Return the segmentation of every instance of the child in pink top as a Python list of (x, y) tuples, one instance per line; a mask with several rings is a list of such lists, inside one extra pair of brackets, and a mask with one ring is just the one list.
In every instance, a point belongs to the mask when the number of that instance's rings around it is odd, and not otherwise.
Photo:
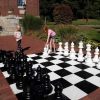
[(46, 45), (49, 44), (50, 50), (51, 51), (52, 51), (52, 47), (55, 53), (55, 37), (56, 35), (55, 31), (51, 30), (53, 29), (48, 29), (48, 27), (45, 27), (44, 29), (45, 33), (49, 34), (48, 35), (46, 43)]

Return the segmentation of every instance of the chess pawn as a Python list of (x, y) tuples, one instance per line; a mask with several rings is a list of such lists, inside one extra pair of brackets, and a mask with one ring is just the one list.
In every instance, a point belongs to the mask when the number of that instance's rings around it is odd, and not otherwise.
[(89, 57), (87, 56), (90, 55), (91, 47), (91, 45), (89, 43), (86, 45), (86, 54), (85, 58)]
[(76, 58), (75, 54), (76, 55), (74, 48), (74, 43), (72, 41), (71, 45), (71, 49), (70, 53), (69, 58), (73, 60), (73, 59), (77, 59)]
[(10, 79), (11, 77), (12, 81), (15, 81), (16, 79), (16, 70), (14, 64), (15, 64), (15, 60), (16, 59), (12, 58), (12, 65), (10, 66), (12, 70), (12, 71), (10, 75)]
[(81, 40), (79, 43), (79, 49), (78, 56), (77, 60), (79, 61), (83, 61), (84, 60), (82, 48), (83, 48), (83, 42)]
[(28, 65), (26, 71), (26, 77), (29, 83), (30, 82), (33, 80), (34, 80), (34, 72), (32, 68), (32, 63), (30, 62), (28, 62)]
[(59, 42), (59, 44), (58, 51), (61, 52), (63, 51), (62, 44), (62, 42)]
[(68, 42), (65, 43), (64, 51), (64, 55), (67, 56), (69, 55), (68, 44)]
[(63, 95), (62, 92), (63, 88), (61, 84), (59, 83), (57, 83), (55, 87), (55, 89), (54, 100), (66, 100)]
[(91, 53), (88, 53), (87, 58), (85, 60), (85, 64), (91, 66), (91, 67), (95, 66), (95, 65), (92, 60), (91, 55)]
[(99, 61), (96, 65), (97, 68), (100, 69), (100, 59), (99, 57)]
[(32, 100), (32, 93), (31, 88), (28, 84), (27, 86), (23, 88), (23, 94), (24, 100)]
[[(23, 75), (24, 75), (23, 68), (21, 66), (18, 66), (18, 69), (17, 69), (17, 80), (16, 80), (16, 86), (18, 89), (23, 89)], [(20, 64), (19, 64), (20, 65)]]
[(37, 74), (35, 80), (37, 81), (35, 81), (37, 85), (40, 85), (42, 82), (42, 70), (40, 66), (38, 66), (37, 69)]
[(51, 94), (52, 88), (50, 81), (50, 76), (47, 74), (46, 73), (43, 77), (43, 87), (44, 95), (48, 95), (50, 92)]
[(99, 61), (99, 51), (98, 46), (95, 50), (94, 55), (93, 62), (96, 63)]
[(47, 57), (48, 55), (48, 48), (47, 47), (49, 46), (45, 46), (44, 49), (43, 53), (43, 57)]

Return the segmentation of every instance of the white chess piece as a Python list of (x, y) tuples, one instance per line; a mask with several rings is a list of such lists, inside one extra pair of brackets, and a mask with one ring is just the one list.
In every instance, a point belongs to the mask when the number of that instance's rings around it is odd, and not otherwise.
[(91, 52), (91, 45), (89, 44), (85, 45), (87, 46), (87, 50), (86, 48), (87, 53), (85, 59), (86, 57), (85, 62), (85, 64), (91, 66), (91, 67), (95, 66), (95, 62), (94, 64), (92, 59)]
[(98, 46), (95, 50), (94, 55), (93, 62), (98, 63), (99, 59), (99, 51)]
[(73, 60), (73, 59), (77, 59), (76, 58), (75, 54), (76, 55), (74, 48), (74, 43), (72, 41), (71, 45), (71, 49), (70, 53), (69, 58)]
[(62, 54), (63, 49), (62, 44), (62, 42), (59, 42), (58, 53), (56, 54)]
[(88, 42), (88, 44), (86, 44), (86, 54), (85, 58), (89, 57), (87, 56), (90, 55), (91, 50), (91, 46)]
[(83, 42), (81, 40), (79, 43), (79, 49), (78, 56), (77, 60), (79, 61), (83, 61), (84, 60), (82, 48), (83, 48)]
[(99, 70), (100, 68), (100, 59), (99, 57), (99, 61), (97, 65), (96, 66)]
[(65, 42), (64, 51), (64, 55), (67, 56), (69, 55), (68, 44), (68, 42)]
[(48, 49), (49, 51), (48, 46), (47, 44), (44, 48), (43, 55), (43, 57), (47, 57), (48, 55)]

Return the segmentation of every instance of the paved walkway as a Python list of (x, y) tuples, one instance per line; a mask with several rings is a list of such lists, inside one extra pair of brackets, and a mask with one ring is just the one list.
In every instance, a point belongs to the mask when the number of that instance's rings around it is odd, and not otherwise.
[[(24, 48), (25, 52), (25, 54), (36, 53), (43, 51), (44, 46), (45, 42), (31, 35), (32, 36), (27, 36), (23, 35), (22, 44), (22, 48)], [(12, 36), (0, 36), (0, 49), (7, 50), (16, 51), (16, 42), (14, 37)]]

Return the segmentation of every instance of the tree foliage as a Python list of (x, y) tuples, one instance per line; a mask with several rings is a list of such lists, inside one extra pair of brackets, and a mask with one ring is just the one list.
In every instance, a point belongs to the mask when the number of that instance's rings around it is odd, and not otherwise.
[(60, 5), (56, 5), (56, 7), (55, 7), (53, 12), (54, 18), (55, 23), (59, 24), (60, 23), (66, 24), (67, 23), (71, 23), (73, 17), (73, 13), (69, 5), (62, 4)]
[(40, 14), (41, 16), (45, 16), (49, 19), (52, 19), (53, 21), (53, 10), (55, 6), (53, 5), (58, 4), (69, 4), (71, 7), (73, 12), (74, 18), (100, 18), (100, 0), (40, 0)]

